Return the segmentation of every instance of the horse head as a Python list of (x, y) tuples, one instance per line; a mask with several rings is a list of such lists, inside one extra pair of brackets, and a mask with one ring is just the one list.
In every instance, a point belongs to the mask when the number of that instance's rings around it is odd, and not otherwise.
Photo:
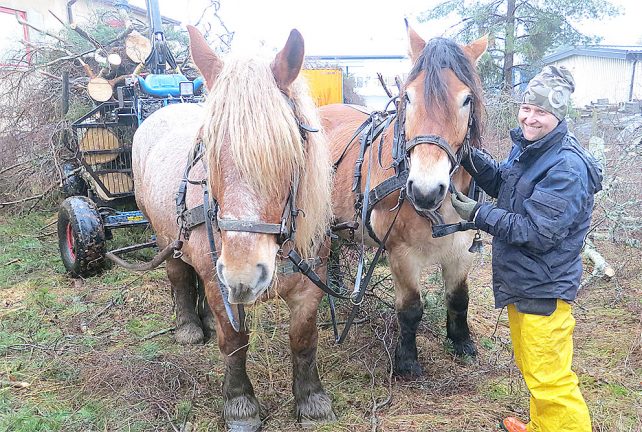
[(414, 65), (404, 85), (401, 103), (405, 105), (405, 128), (409, 165), (409, 172), (406, 188), (407, 195), (417, 210), (434, 210), (439, 208), (449, 188), (452, 174), (461, 160), (461, 147), (469, 145), (481, 147), (481, 118), (483, 111), (481, 86), (475, 68), (476, 63), (487, 47), (487, 36), (483, 37), (463, 47), (448, 39), (436, 37), (427, 43), (408, 25), (409, 51)]
[[(202, 137), (207, 149), (206, 158), (210, 191), (216, 202), (221, 241), (220, 254), (216, 267), (219, 278), (228, 287), (230, 304), (252, 304), (273, 284), (278, 250), (294, 247), (305, 257), (314, 253), (324, 235), (330, 216), (330, 165), (323, 133), (306, 133), (301, 125), (319, 126), (316, 110), (308, 95), (306, 86), (297, 79), (304, 59), (304, 42), (300, 33), (293, 29), (284, 47), (270, 63), (251, 58), (222, 60), (214, 52), (196, 28), (188, 27), (193, 60), (205, 78), (208, 91)], [(295, 226), (297, 235), (291, 237)]]

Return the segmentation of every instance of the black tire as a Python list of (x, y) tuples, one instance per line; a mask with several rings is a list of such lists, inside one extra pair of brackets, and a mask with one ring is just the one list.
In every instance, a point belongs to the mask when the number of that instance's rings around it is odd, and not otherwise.
[(65, 198), (73, 196), (87, 196), (87, 184), (78, 171), (77, 172), (78, 167), (70, 162), (63, 164), (62, 169), (63, 173), (62, 188), (62, 192)]
[(104, 267), (106, 250), (105, 243), (105, 232), (102, 219), (94, 203), (85, 196), (73, 196), (64, 200), (59, 210), (57, 227), (59, 248), (62, 260), (66, 269), (71, 275), (84, 277), (96, 274)]

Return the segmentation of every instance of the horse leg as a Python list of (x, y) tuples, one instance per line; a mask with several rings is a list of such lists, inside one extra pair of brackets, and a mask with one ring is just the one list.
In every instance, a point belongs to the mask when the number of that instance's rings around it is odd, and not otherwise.
[(297, 421), (304, 425), (310, 425), (316, 422), (335, 421), (336, 417), (332, 409), (331, 399), (323, 388), (318, 373), (316, 358), (318, 341), (317, 318), (318, 305), (323, 295), (322, 291), (308, 281), (303, 281), (306, 288), (286, 297), (286, 301), (289, 307), (291, 315), (289, 333), (293, 371), (293, 381), (292, 388), (295, 399)]
[(442, 275), (445, 285), (445, 297), (447, 309), (447, 338), (452, 342), (455, 355), (460, 356), (477, 356), (475, 345), (470, 336), (470, 332), (467, 321), (467, 317), (469, 300), (467, 277), (472, 258), (468, 256), (472, 254), (466, 252), (456, 261), (451, 261), (442, 263)]
[(411, 257), (407, 254), (400, 255), (391, 251), (389, 259), (393, 278), (395, 285), (395, 307), (399, 325), (399, 337), (395, 352), (394, 373), (401, 376), (421, 376), (422, 368), (418, 361), (416, 341), (416, 333), (423, 314), (423, 308), (419, 286), (419, 281), (422, 264), (418, 262), (413, 262)]
[[(222, 390), (224, 402), (223, 415), (228, 431), (237, 432), (253, 432), (261, 429), (260, 411), (259, 402), (255, 396), (253, 387), (247, 374), (246, 367), (247, 353), (249, 337), (247, 333), (238, 333), (233, 329), (225, 312), (219, 295), (215, 297), (219, 303), (210, 305), (215, 312), (216, 318), (216, 331), (218, 344), (223, 357), (225, 367)], [(208, 294), (213, 293), (209, 289)]]
[(175, 338), (178, 343), (183, 344), (198, 344), (203, 343), (204, 339), (202, 324), (196, 312), (197, 296), (195, 282), (196, 284), (196, 274), (193, 267), (181, 260), (170, 257), (166, 261), (166, 271), (172, 287), (176, 310), (176, 323)]
[(204, 333), (205, 339), (208, 340), (215, 334), (216, 328), (216, 319), (208, 302), (206, 297), (204, 284), (201, 278), (197, 276), (197, 289), (198, 299), (197, 312), (203, 326), (202, 328)]

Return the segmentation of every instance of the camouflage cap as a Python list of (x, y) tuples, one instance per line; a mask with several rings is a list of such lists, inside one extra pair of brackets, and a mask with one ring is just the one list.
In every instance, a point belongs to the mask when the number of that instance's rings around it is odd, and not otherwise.
[(563, 66), (545, 66), (540, 73), (531, 79), (527, 86), (522, 98), (521, 103), (536, 105), (551, 113), (560, 121), (565, 118), (568, 110), (569, 99), (575, 88), (575, 82), (569, 70)]

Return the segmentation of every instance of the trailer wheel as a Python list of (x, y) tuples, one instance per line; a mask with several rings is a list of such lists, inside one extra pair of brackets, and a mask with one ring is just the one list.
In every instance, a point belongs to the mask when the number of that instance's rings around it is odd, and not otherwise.
[(60, 253), (65, 268), (73, 276), (90, 276), (97, 273), (104, 267), (106, 250), (105, 245), (105, 232), (102, 219), (94, 203), (85, 196), (73, 196), (64, 200), (59, 210), (57, 227)]

